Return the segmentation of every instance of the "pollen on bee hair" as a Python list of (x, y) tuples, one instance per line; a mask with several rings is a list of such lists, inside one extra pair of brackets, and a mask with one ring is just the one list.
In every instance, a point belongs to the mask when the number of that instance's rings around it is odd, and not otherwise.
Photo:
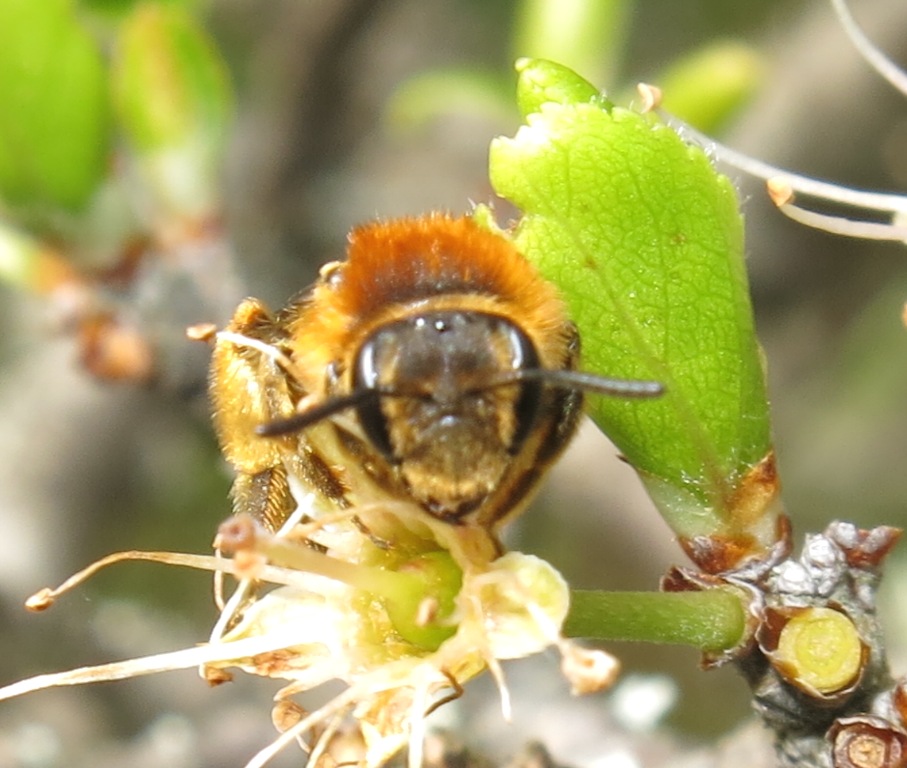
[(498, 314), (518, 322), (537, 345), (543, 363), (554, 365), (555, 350), (563, 346), (564, 308), (555, 288), (547, 282), (506, 237), (484, 228), (470, 218), (433, 214), (423, 217), (371, 223), (351, 232), (346, 261), (339, 264), (329, 281), (321, 281), (307, 302), (296, 309), (290, 334), (295, 351), (310, 370), (319, 369), (318, 350), (344, 349), (375, 323), (384, 321), (397, 309), (423, 300), (448, 301), (458, 307)]

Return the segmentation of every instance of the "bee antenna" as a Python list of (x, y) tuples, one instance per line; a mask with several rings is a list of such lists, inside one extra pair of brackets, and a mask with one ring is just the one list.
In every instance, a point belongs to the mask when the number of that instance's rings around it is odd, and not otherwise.
[(357, 406), (369, 400), (387, 394), (378, 389), (364, 388), (355, 391), (348, 395), (334, 397), (289, 417), (281, 418), (259, 425), (254, 429), (257, 435), (265, 437), (274, 437), (294, 433), (302, 430), (349, 408)]
[(665, 393), (666, 387), (658, 381), (614, 378), (580, 371), (538, 368), (530, 368), (503, 372), (497, 376), (490, 382), (485, 382), (481, 388), (495, 387), (534, 380), (556, 388), (582, 391), (611, 396), (642, 399), (659, 397)]
[[(474, 392), (531, 381), (538, 381), (545, 385), (562, 389), (577, 390), (611, 396), (642, 399), (660, 397), (665, 391), (664, 385), (655, 381), (612, 378), (579, 371), (535, 368), (503, 372), (468, 391)], [(374, 398), (418, 396), (413, 394), (378, 388), (361, 388), (347, 395), (338, 396), (288, 417), (277, 419), (257, 426), (254, 433), (263, 437), (275, 437), (300, 431), (347, 409), (361, 405)]]

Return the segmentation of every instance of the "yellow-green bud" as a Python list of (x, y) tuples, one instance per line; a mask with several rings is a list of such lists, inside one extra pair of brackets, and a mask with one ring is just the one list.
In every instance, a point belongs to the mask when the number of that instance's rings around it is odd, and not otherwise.
[(777, 649), (773, 659), (782, 672), (795, 684), (808, 691), (815, 691), (823, 695), (831, 694), (846, 688), (856, 680), (863, 666), (863, 645), (855, 625), (845, 614), (829, 608), (815, 607), (805, 609), (790, 619), (780, 632)]

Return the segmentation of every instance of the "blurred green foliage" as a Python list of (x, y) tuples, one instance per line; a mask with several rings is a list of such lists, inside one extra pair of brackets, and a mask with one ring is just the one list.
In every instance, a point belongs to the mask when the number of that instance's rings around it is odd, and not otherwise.
[[(115, 161), (125, 138), (135, 153), (134, 162), (144, 169), (156, 203), (167, 213), (179, 215), (212, 209), (219, 195), (216, 186), (226, 132), (232, 117), (232, 95), (225, 64), (204, 23), (182, 3), (137, 2), (76, 4), (73, 0), (9, 0), (0, 5), (0, 149), (0, 220), (7, 228), (19, 226), (39, 237), (51, 233), (57, 239), (60, 221), (66, 220), (69, 233), (79, 222), (71, 214), (84, 210), (88, 224), (101, 187), (118, 179), (132, 163)], [(1, 242), (5, 259), (30, 259), (29, 250), (18, 248), (14, 238)], [(97, 7), (117, 12), (95, 17)], [(105, 215), (131, 214), (108, 207)], [(24, 270), (3, 269), (8, 277)]]
[[(631, 23), (638, 18), (638, 4), (631, 0), (525, 0), (516, 4), (510, 43), (514, 59), (553, 60), (597, 83), (607, 83), (609, 94), (620, 91), (618, 76), (624, 68), (625, 42), (630, 36)], [(704, 131), (714, 131), (726, 126), (753, 95), (763, 79), (761, 59), (755, 48), (743, 42), (726, 40), (722, 42), (708, 42), (700, 48), (685, 52), (663, 72), (650, 78), (654, 83), (665, 88), (667, 106), (683, 119)], [(391, 126), (418, 124), (449, 113), (462, 104), (470, 111), (490, 113), (512, 110), (510, 77), (502, 71), (473, 70), (438, 70), (422, 73), (402, 83), (387, 108)]]
[(105, 70), (100, 51), (90, 34), (82, 25), (70, 0), (6, 0), (0, 6), (0, 132), (0, 194), (8, 204), (25, 207), (77, 209), (85, 205), (106, 173), (111, 145), (111, 122)]

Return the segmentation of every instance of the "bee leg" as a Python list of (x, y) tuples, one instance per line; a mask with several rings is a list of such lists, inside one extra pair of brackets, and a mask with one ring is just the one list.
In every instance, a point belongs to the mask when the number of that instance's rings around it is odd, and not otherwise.
[(282, 464), (254, 474), (238, 473), (231, 490), (234, 514), (248, 514), (265, 525), (271, 532), (276, 532), (297, 506), (290, 490), (286, 470)]

